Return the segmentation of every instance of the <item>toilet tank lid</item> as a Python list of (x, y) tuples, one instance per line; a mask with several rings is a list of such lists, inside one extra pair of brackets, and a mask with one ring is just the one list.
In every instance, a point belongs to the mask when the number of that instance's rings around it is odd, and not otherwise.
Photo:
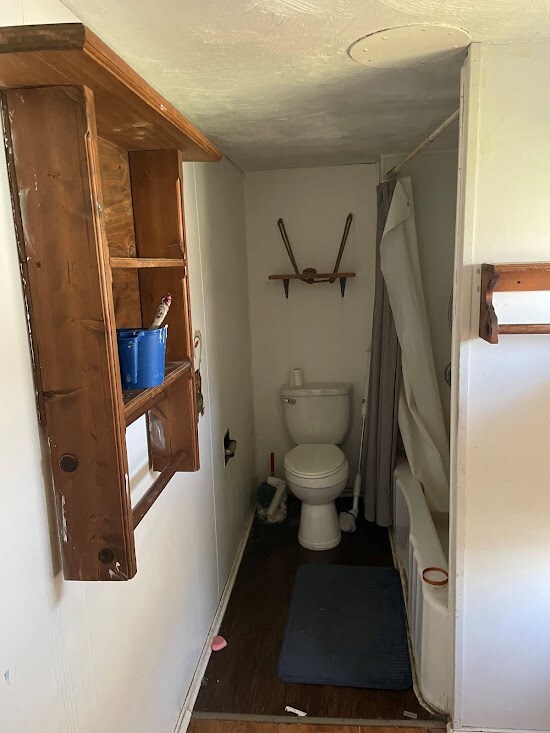
[(293, 387), (288, 384), (281, 386), (281, 396), (286, 397), (327, 396), (347, 395), (351, 393), (352, 387), (352, 383), (326, 382), (313, 382), (305, 383), (299, 387)]

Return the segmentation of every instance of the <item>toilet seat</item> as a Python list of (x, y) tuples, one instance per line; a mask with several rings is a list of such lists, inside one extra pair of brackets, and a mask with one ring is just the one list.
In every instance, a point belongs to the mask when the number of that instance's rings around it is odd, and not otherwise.
[(321, 479), (328, 478), (337, 474), (347, 467), (347, 460), (344, 454), (338, 446), (331, 444), (302, 444), (295, 447), (286, 454), (284, 462), (285, 471), (299, 478), (312, 479)]

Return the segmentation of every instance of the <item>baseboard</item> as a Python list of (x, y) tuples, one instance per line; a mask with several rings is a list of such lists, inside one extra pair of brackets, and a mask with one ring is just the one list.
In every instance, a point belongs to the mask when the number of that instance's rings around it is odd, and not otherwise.
[(210, 646), (212, 637), (216, 635), (220, 627), (235, 581), (252, 526), (255, 514), (255, 507), (248, 520), (236, 554), (225, 586), (210, 628), (189, 689), (173, 733), (185, 733), (188, 727), (192, 713), (212, 651)]
[(549, 729), (523, 729), (501, 728), (488, 728), (469, 726), (465, 726), (460, 728), (448, 728), (448, 733), (549, 733)]
[(194, 720), (216, 720), (267, 723), (283, 723), (287, 725), (301, 725), (345, 726), (346, 729), (357, 726), (372, 728), (376, 727), (385, 728), (427, 728), (434, 731), (446, 730), (446, 722), (436, 720), (400, 719), (396, 720), (335, 718), (324, 718), (312, 716), (301, 718), (290, 715), (280, 716), (275, 715), (245, 714), (213, 713), (200, 712), (193, 715)]

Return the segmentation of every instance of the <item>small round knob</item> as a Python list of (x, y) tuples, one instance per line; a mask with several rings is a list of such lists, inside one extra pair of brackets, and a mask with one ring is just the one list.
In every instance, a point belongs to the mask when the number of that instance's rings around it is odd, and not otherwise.
[(102, 548), (98, 553), (98, 558), (101, 563), (105, 564), (109, 564), (113, 562), (115, 556), (113, 550), (109, 548)]
[(74, 472), (78, 466), (78, 459), (74, 456), (70, 454), (65, 454), (61, 456), (59, 461), (59, 465), (64, 472)]

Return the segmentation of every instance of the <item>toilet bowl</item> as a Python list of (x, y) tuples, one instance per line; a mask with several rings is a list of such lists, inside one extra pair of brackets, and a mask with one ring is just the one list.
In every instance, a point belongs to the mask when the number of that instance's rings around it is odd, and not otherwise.
[(335, 444), (300, 444), (292, 449), (286, 454), (284, 463), (285, 475), (289, 487), (302, 502), (301, 516), (298, 540), (303, 547), (314, 550), (325, 550), (333, 548), (339, 544), (341, 536), (337, 513), (334, 501), (345, 489), (349, 473), (349, 465), (344, 453)]

